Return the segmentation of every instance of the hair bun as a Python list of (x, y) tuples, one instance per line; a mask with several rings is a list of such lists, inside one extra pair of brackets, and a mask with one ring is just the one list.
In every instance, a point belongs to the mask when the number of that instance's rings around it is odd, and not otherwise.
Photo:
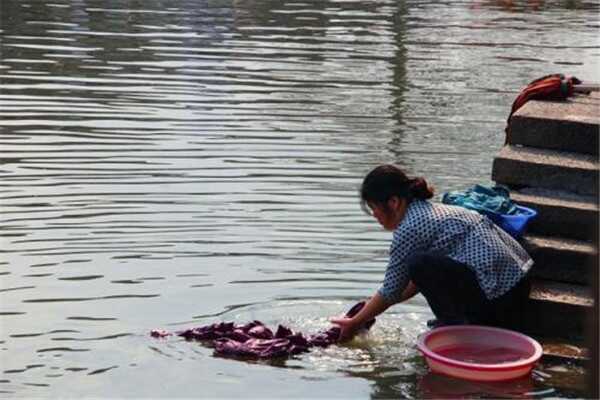
[(410, 184), (409, 184), (411, 195), (412, 193), (413, 198), (421, 199), (423, 200), (428, 199), (433, 197), (434, 193), (433, 188), (429, 186), (425, 179), (421, 177), (417, 177), (410, 180)]

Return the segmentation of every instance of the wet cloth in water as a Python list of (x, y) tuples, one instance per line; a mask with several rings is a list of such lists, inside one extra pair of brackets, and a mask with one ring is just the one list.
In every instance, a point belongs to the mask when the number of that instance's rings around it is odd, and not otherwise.
[[(326, 347), (338, 342), (341, 328), (334, 326), (327, 330), (306, 336), (298, 332), (294, 332), (285, 326), (279, 325), (275, 333), (260, 321), (254, 321), (243, 325), (238, 325), (232, 322), (222, 322), (179, 331), (173, 334), (192, 340), (198, 340), (208, 342), (214, 347), (215, 354), (226, 357), (247, 357), (264, 359), (285, 357), (309, 351), (311, 347)], [(366, 302), (358, 302), (346, 313), (346, 317), (351, 317), (357, 314), (364, 306)], [(164, 337), (172, 335), (172, 333), (162, 330), (151, 330), (152, 337)], [(362, 330), (368, 330), (375, 322), (374, 318), (363, 325)]]

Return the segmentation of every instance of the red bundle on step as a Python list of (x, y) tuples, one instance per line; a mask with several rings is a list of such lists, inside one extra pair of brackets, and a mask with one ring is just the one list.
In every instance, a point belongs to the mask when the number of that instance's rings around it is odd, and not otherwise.
[(575, 77), (567, 77), (562, 74), (551, 74), (537, 79), (529, 83), (520, 93), (514, 101), (509, 115), (507, 121), (506, 135), (507, 135), (505, 144), (509, 142), (509, 125), (512, 115), (526, 103), (530, 100), (563, 100), (573, 95), (575, 85), (581, 84), (581, 81)]

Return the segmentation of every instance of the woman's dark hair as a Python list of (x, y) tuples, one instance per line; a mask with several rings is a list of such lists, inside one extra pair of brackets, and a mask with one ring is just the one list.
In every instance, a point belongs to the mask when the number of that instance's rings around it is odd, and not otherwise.
[(370, 202), (381, 205), (386, 209), (388, 200), (394, 196), (405, 199), (410, 203), (414, 199), (428, 199), (432, 197), (434, 193), (433, 188), (428, 185), (423, 177), (410, 178), (397, 166), (390, 164), (385, 164), (377, 167), (370, 171), (364, 179), (360, 189), (361, 205), (362, 209), (368, 212), (367, 202)]

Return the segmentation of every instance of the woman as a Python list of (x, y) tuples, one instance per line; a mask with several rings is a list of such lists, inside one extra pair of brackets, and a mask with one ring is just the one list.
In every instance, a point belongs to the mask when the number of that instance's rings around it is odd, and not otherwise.
[(394, 304), (408, 300), (420, 291), (425, 298), (437, 319), (427, 322), (431, 326), (471, 323), (500, 326), (513, 326), (516, 322), (515, 317), (529, 293), (530, 286), (526, 275), (533, 262), (525, 250), (510, 236), (486, 217), (475, 212), (459, 207), (433, 203), (427, 200), (433, 196), (433, 191), (423, 178), (409, 179), (401, 169), (393, 165), (381, 165), (370, 172), (364, 179), (360, 192), (362, 208), (376, 218), (383, 228), (393, 232), (388, 264), (382, 286), (368, 301), (364, 308), (352, 318), (335, 318), (331, 321), (341, 327), (341, 340), (351, 339), (362, 324), (378, 315)]

